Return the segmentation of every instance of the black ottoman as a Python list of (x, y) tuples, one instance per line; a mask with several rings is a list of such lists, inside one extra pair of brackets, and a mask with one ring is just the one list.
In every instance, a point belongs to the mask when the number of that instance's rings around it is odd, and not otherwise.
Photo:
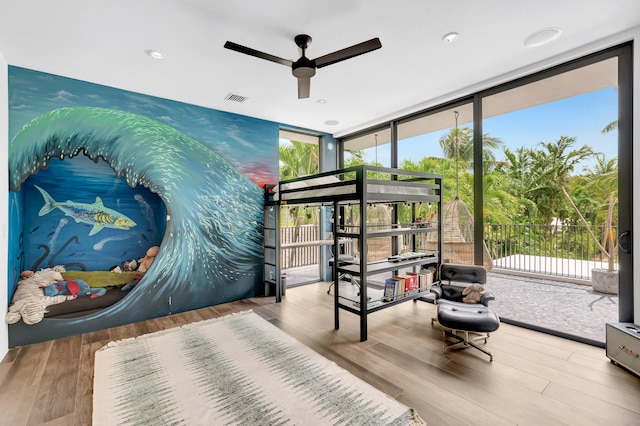
[[(437, 321), (444, 328), (443, 333), (444, 338), (452, 338), (456, 340), (454, 343), (446, 344), (443, 349), (446, 354), (449, 349), (464, 349), (472, 346), (488, 355), (491, 361), (494, 359), (492, 353), (474, 343), (482, 339), (486, 345), (490, 332), (496, 331), (500, 325), (500, 321), (498, 316), (493, 310), (486, 306), (481, 304), (468, 304), (441, 299), (438, 301), (437, 310)], [(469, 338), (469, 333), (482, 334), (472, 339)], [(462, 336), (458, 334), (462, 332)]]

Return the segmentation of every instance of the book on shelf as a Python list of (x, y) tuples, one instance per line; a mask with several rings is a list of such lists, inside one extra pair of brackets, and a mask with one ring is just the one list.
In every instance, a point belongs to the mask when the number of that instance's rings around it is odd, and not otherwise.
[(433, 284), (434, 271), (429, 269), (425, 269), (418, 273), (418, 283), (420, 291), (426, 291), (430, 290)]
[(383, 296), (382, 300), (386, 302), (392, 301), (400, 298), (404, 297), (405, 293), (406, 279), (404, 276), (395, 276), (385, 280), (385, 284)]
[(405, 293), (405, 277), (401, 276), (398, 276), (392, 277), (398, 281), (398, 287), (397, 291), (396, 298), (404, 297)]
[(383, 296), (382, 300), (388, 302), (394, 300), (398, 294), (399, 281), (394, 278), (389, 278), (385, 280), (385, 284)]
[(418, 292), (418, 278), (417, 274), (413, 273), (406, 273), (398, 276), (403, 279), (404, 283), (403, 290), (404, 288), (404, 294), (414, 294)]

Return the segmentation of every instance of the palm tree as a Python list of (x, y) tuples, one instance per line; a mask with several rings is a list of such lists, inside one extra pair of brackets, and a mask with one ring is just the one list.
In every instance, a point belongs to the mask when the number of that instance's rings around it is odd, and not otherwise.
[[(602, 237), (603, 243), (608, 250), (607, 244), (610, 238), (613, 238), (613, 226), (615, 226), (617, 215), (617, 190), (618, 174), (617, 157), (607, 161), (604, 155), (596, 155), (597, 163), (588, 175), (579, 177), (572, 186), (571, 197), (575, 202), (579, 210), (589, 223), (593, 225), (605, 223), (609, 228)], [(605, 235), (607, 231), (611, 235)]]
[[(609, 198), (606, 205), (607, 209), (603, 229), (602, 242), (596, 235), (590, 223), (586, 219), (564, 187), (562, 191), (569, 203), (575, 211), (580, 221), (585, 227), (592, 238), (602, 253), (607, 259), (608, 267), (607, 271), (612, 274), (615, 270), (615, 259), (617, 255), (617, 251), (618, 247), (616, 242), (613, 228), (613, 224), (617, 203), (613, 193), (609, 194)], [(596, 288), (596, 275), (592, 273), (594, 289)]]
[(596, 165), (591, 172), (587, 176), (589, 189), (598, 193), (602, 199), (606, 199), (611, 192), (617, 194), (618, 186), (618, 158), (613, 158), (607, 161), (604, 155), (597, 155), (596, 158), (597, 162)]
[(504, 187), (511, 187), (511, 193), (522, 199), (525, 198), (531, 183), (531, 161), (532, 155), (530, 149), (523, 147), (519, 147), (514, 152), (506, 148), (503, 151), (506, 158), (505, 164), (506, 174), (508, 178), (508, 184)]
[(319, 169), (318, 162), (319, 164), (318, 147), (317, 145), (291, 140), (290, 143), (281, 144), (279, 148), (280, 164), (280, 180), (287, 180), (299, 177), (308, 175), (317, 174)]
[[(292, 140), (288, 143), (279, 145), (280, 161), (280, 180), (288, 180), (309, 175), (317, 174), (319, 170), (319, 165), (318, 146), (316, 145)], [(289, 210), (285, 209), (281, 209), (281, 223), (287, 223), (286, 217), (290, 214), (295, 226), (293, 241), (298, 241), (300, 234), (300, 227), (304, 222), (309, 223), (315, 223), (316, 219), (312, 213), (308, 216), (304, 214), (305, 208), (302, 206), (295, 206)], [(289, 264), (292, 264), (295, 254), (295, 250), (290, 250), (290, 255)]]
[(443, 177), (443, 199), (445, 203), (452, 200), (461, 194), (470, 197), (467, 199), (472, 199), (473, 189), (473, 175), (466, 170), (459, 171), (456, 167), (456, 163), (453, 159), (433, 157), (425, 157), (416, 162), (410, 159), (404, 159), (399, 167), (404, 170), (441, 174)]
[[(467, 127), (459, 128), (454, 127), (446, 134), (440, 138), (439, 142), (444, 154), (446, 158), (455, 159), (459, 159), (466, 169), (473, 165), (473, 130)], [(485, 133), (482, 140), (483, 162), (488, 163), (495, 162), (495, 156), (493, 150), (497, 149), (502, 146), (503, 142), (498, 138), (491, 137)]]
[(617, 158), (608, 160), (602, 155), (596, 155), (596, 165), (592, 168), (588, 174), (575, 177), (568, 186), (568, 190), (575, 203), (584, 216), (591, 223), (602, 223), (605, 219), (605, 207), (608, 203), (608, 199), (612, 193), (617, 200), (617, 185), (618, 173)]
[(617, 129), (618, 127), (618, 120), (615, 120), (613, 121), (603, 128), (601, 132), (603, 133), (607, 133)]
[(359, 150), (357, 151), (351, 151), (345, 152), (344, 159), (344, 167), (347, 168), (365, 164), (364, 157), (364, 150)]
[(483, 175), (483, 215), (485, 223), (498, 224), (504, 224), (517, 223), (522, 211), (522, 200), (515, 195), (505, 190), (509, 185), (509, 181), (508, 176), (503, 173), (498, 171), (494, 171)]
[(543, 207), (540, 211), (540, 217), (543, 223), (550, 223), (554, 217), (562, 219), (568, 216), (569, 210), (561, 188), (568, 186), (571, 175), (581, 161), (594, 155), (592, 148), (586, 145), (574, 150), (570, 150), (575, 141), (574, 137), (561, 136), (557, 141), (549, 143), (541, 142), (537, 145), (541, 148), (531, 150), (527, 153), (529, 157), (529, 186), (524, 188), (526, 197), (535, 202), (536, 206)]

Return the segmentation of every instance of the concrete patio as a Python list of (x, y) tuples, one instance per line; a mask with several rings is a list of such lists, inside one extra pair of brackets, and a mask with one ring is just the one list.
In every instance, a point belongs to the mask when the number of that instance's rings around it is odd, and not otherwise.
[(502, 318), (553, 330), (605, 344), (605, 323), (618, 321), (618, 295), (598, 293), (592, 290), (591, 286), (540, 278), (523, 277), (494, 272), (489, 272), (486, 288), (494, 293), (497, 299), (490, 304)]

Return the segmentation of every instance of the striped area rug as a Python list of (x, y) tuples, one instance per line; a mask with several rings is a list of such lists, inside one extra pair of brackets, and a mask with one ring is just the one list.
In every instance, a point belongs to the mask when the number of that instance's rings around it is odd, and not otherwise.
[(422, 419), (413, 411), (315, 352), (251, 311), (247, 311), (108, 344), (96, 352), (93, 405), (93, 425), (355, 425), (425, 425)]

